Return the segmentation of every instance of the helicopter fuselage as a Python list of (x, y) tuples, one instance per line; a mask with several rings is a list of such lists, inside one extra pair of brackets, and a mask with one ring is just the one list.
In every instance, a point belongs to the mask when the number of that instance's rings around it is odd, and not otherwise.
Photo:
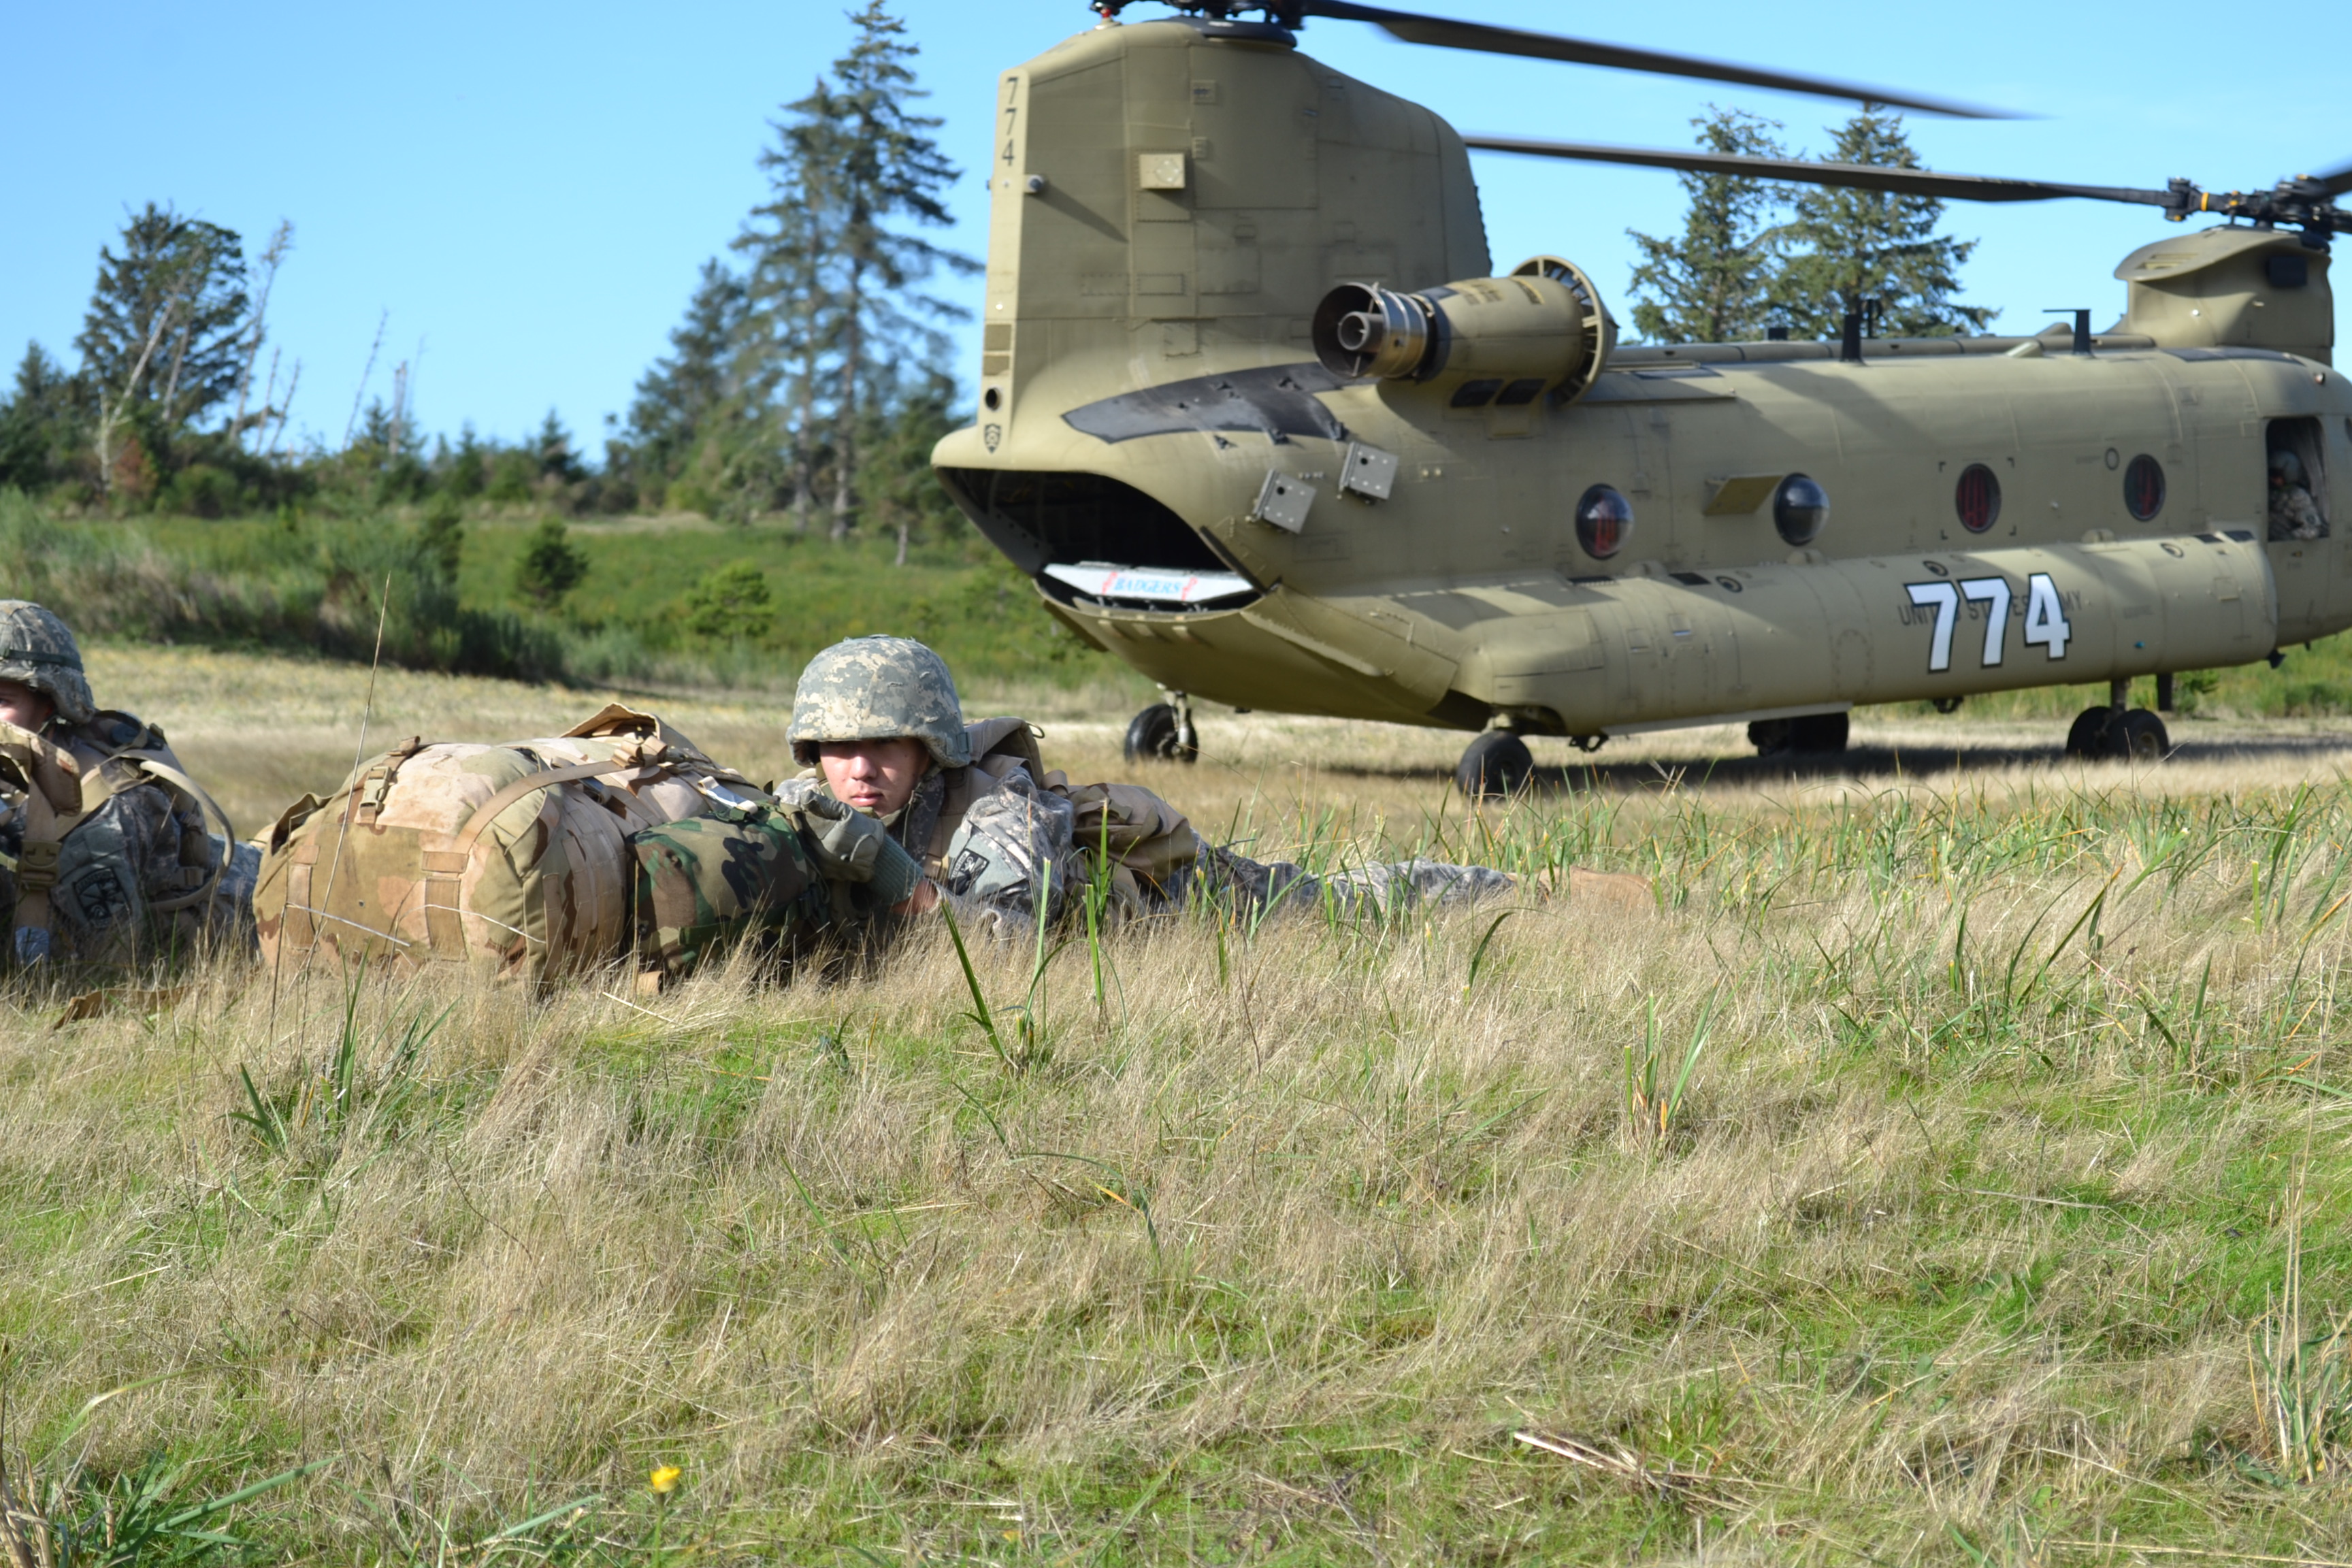
[[(2142, 252), (2133, 280), (2156, 304), (2075, 350), (2071, 336), (1867, 342), (1849, 359), (1833, 345), (1770, 343), (1627, 350), (1516, 398), (1482, 383), (1334, 374), (1313, 341), (1318, 302), (1351, 279), (1416, 289), (1488, 275), (1466, 153), (1440, 119), (1273, 43), (1217, 39), (1173, 21), (1098, 29), (1003, 79), (979, 421), (942, 440), (933, 458), (952, 494), (1076, 634), (1168, 687), (1243, 707), (1577, 736), (2239, 664), (2352, 624), (2352, 561), (2334, 536), (2272, 541), (2266, 458), (2283, 446), (2300, 454), (2324, 517), (2352, 515), (2352, 387), (2326, 363), (2325, 255), (2273, 296), (2270, 238)], [(2221, 291), (2181, 303), (2191, 273)], [(1605, 489), (1603, 526), (1579, 516)]]

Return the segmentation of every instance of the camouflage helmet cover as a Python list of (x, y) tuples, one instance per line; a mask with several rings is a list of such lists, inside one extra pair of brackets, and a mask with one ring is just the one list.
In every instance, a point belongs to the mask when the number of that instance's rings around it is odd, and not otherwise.
[(49, 610), (26, 600), (0, 599), (0, 680), (19, 682), (48, 696), (62, 718), (71, 724), (86, 723), (95, 717), (96, 708), (76, 640), (65, 623)]
[(800, 675), (787, 738), (797, 763), (814, 764), (816, 746), (824, 742), (899, 738), (919, 738), (940, 768), (967, 767), (972, 759), (959, 698), (950, 672), (938, 654), (918, 640), (875, 635), (838, 642), (813, 658)]

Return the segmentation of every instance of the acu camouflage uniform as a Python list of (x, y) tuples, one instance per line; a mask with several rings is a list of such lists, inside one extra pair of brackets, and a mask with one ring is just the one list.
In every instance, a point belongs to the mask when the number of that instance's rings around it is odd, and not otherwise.
[(1112, 880), (1124, 913), (1151, 913), (1209, 896), (1253, 908), (1320, 906), (1329, 900), (1357, 910), (1418, 901), (1466, 902), (1510, 889), (1514, 879), (1496, 870), (1415, 860), (1318, 878), (1290, 862), (1262, 863), (1200, 842), (1182, 817), (1147, 791), (1129, 785), (1070, 786), (1063, 773), (1044, 768), (1033, 727), (1017, 718), (965, 722), (951, 676), (935, 651), (909, 639), (877, 636), (836, 644), (814, 658), (802, 675), (788, 739), (805, 773), (775, 787), (778, 799), (799, 808), (815, 801), (842, 812), (813, 763), (823, 742), (914, 738), (923, 741), (933, 763), (902, 810), (880, 820), (890, 839), (915, 858), (963, 923), (1009, 937), (1025, 936), (1041, 914), (1050, 923), (1075, 907), (1069, 895), (1087, 885), (1098, 844), (1113, 851)]
[(2326, 536), (2327, 526), (2305, 481), (2305, 468), (2299, 458), (2292, 451), (2282, 450), (2272, 453), (2269, 459), (2271, 484), (2269, 512), (2269, 538), (2273, 541), (2318, 539)]
[(19, 965), (53, 959), (127, 966), (225, 942), (249, 951), (253, 942), (251, 900), (260, 856), (253, 847), (205, 829), (203, 794), (179, 765), (161, 731), (122, 712), (97, 710), (71, 631), (51, 612), (24, 601), (0, 600), (0, 679), (29, 686), (49, 699), (56, 714), (37, 735), (0, 724), (0, 909), (10, 910), (8, 956)]

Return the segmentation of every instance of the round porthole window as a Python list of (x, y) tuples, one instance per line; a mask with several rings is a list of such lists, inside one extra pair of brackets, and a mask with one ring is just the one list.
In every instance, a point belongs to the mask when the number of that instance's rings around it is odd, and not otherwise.
[(1785, 542), (1793, 546), (1808, 546), (1819, 536), (1828, 519), (1831, 504), (1825, 489), (1809, 476), (1800, 473), (1788, 476), (1780, 484), (1773, 498), (1773, 515), (1776, 527)]
[(1985, 464), (1970, 464), (1960, 476), (1955, 489), (1955, 507), (1959, 521), (1969, 532), (1986, 532), (1999, 519), (2001, 497), (1997, 475)]
[(1575, 516), (1577, 538), (1585, 554), (1603, 561), (1617, 553), (1633, 530), (1635, 519), (1630, 503), (1619, 491), (1606, 485), (1595, 485), (1587, 489), (1578, 503)]
[(2126, 505), (2132, 517), (2141, 522), (2151, 521), (2161, 511), (2166, 497), (2166, 483), (2162, 467), (2152, 456), (2143, 454), (2134, 458), (2125, 470), (2123, 488)]

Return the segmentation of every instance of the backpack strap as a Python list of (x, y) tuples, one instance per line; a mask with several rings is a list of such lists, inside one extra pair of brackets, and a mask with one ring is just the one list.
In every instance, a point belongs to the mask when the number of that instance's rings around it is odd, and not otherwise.
[(492, 820), (520, 800), (557, 784), (615, 774), (635, 775), (625, 780), (631, 784), (647, 782), (675, 770), (664, 754), (667, 748), (658, 741), (623, 750), (608, 760), (562, 766), (530, 773), (507, 784), (478, 808), (457, 836), (454, 849), (460, 856), (467, 855)]
[(352, 781), (350, 789), (355, 803), (347, 809), (347, 817), (360, 826), (373, 826), (402, 764), (425, 747), (421, 736), (414, 735), (373, 761)]
[(87, 784), (71, 752), (42, 736), (12, 725), (0, 724), (0, 752), (23, 776), (26, 787), (23, 801), (26, 827), (16, 872), (18, 892), (12, 942), (19, 963), (34, 963), (48, 957), (52, 941), (51, 890), (56, 883), (63, 839), (90, 814), (83, 805)]

